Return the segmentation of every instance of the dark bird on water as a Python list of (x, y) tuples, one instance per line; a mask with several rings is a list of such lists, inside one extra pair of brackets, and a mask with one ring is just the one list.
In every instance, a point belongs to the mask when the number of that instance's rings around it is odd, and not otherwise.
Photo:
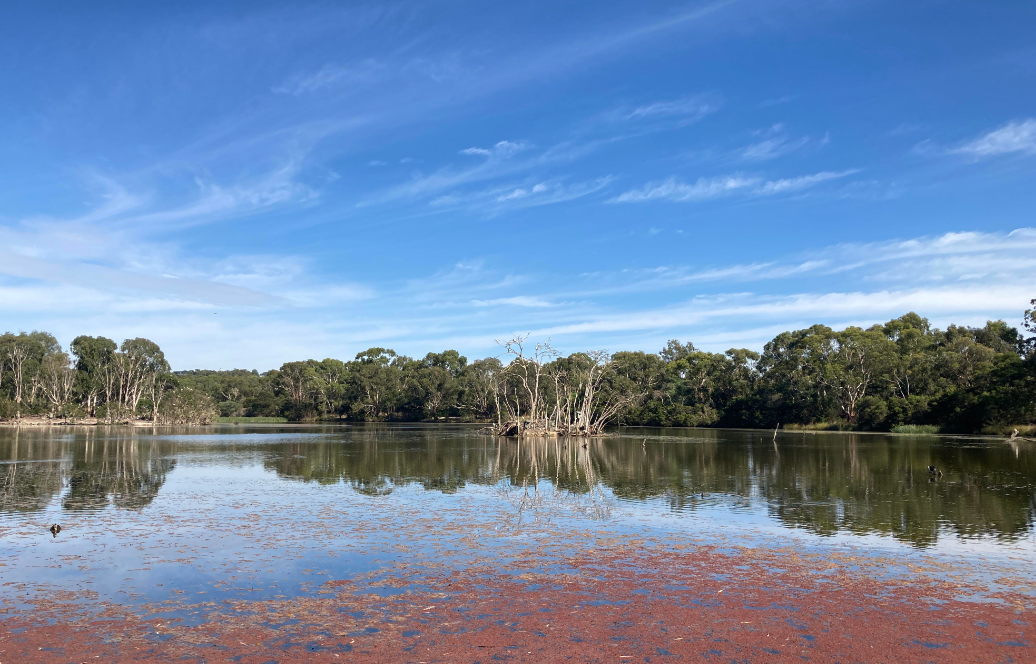
[(49, 530), (55, 538), (57, 535), (61, 530), (61, 526), (58, 524), (53, 524), (49, 529)]
[(934, 466), (929, 464), (928, 469), (930, 475), (940, 477), (944, 474), (939, 470)]

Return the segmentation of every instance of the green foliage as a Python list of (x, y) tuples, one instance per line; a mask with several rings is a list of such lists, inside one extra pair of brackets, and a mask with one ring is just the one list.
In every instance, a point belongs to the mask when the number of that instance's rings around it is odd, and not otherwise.
[[(1021, 430), (1036, 421), (1036, 302), (1024, 314), (1024, 332), (997, 320), (978, 328), (951, 325), (944, 331), (932, 327), (928, 320), (912, 312), (881, 325), (837, 331), (823, 325), (779, 333), (759, 353), (741, 348), (719, 353), (704, 351), (687, 342), (670, 340), (659, 353), (618, 352), (611, 356), (606, 377), (596, 388), (603, 402), (625, 394), (610, 421), (628, 425), (831, 429), (885, 431), (920, 426), (962, 432)], [(533, 394), (521, 382), (522, 363), (505, 365), (497, 357), (470, 361), (455, 350), (432, 352), (417, 360), (378, 346), (359, 352), (351, 362), (333, 359), (294, 361), (268, 372), (195, 370), (170, 373), (162, 349), (147, 339), (129, 339), (119, 345), (103, 337), (78, 336), (69, 346), (71, 360), (51, 334), (36, 332), (0, 335), (0, 419), (35, 414), (59, 417), (80, 412), (110, 423), (157, 416), (186, 421), (219, 419), (321, 421), (509, 420), (519, 412), (527, 418)], [(537, 412), (542, 421), (570, 407), (590, 364), (587, 352), (561, 357), (552, 350), (541, 358)], [(185, 410), (202, 414), (167, 415)]]
[(96, 409), (96, 415), (97, 421), (107, 424), (124, 424), (133, 420), (135, 416), (133, 412), (125, 405), (116, 401), (111, 401), (103, 404)]
[(891, 433), (912, 434), (935, 434), (939, 433), (940, 429), (937, 425), (919, 425), (910, 424), (906, 425), (898, 425), (892, 428)]
[(220, 414), (220, 418), (236, 417), (241, 417), (240, 413), (242, 410), (241, 406), (238, 402), (232, 401), (225, 401), (218, 404), (218, 409)]
[(16, 403), (5, 395), (0, 395), (0, 420), (11, 419), (15, 417), (16, 411)]
[(889, 411), (887, 402), (879, 397), (875, 396), (867, 396), (860, 400), (857, 421), (859, 428), (871, 431), (881, 431), (887, 429), (887, 422)]
[(163, 400), (159, 410), (160, 421), (166, 424), (188, 425), (199, 424), (209, 424), (217, 418), (218, 410), (214, 401), (208, 394), (190, 387), (181, 387)]
[(82, 419), (87, 415), (81, 405), (74, 403), (65, 403), (60, 406), (56, 413), (57, 416), (65, 420), (74, 422)]

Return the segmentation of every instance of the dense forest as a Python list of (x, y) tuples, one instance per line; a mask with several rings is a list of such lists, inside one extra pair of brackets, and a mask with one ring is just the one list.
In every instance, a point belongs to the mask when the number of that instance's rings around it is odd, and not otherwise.
[(979, 328), (951, 325), (945, 330), (936, 329), (915, 312), (866, 329), (850, 327), (838, 332), (821, 324), (777, 335), (760, 353), (742, 348), (714, 354), (674, 340), (658, 353), (593, 351), (562, 356), (545, 342), (528, 351), (521, 336), (502, 345), (501, 358), (469, 360), (452, 349), (415, 359), (384, 348), (369, 348), (350, 361), (331, 359), (288, 362), (275, 371), (172, 371), (158, 345), (146, 339), (128, 339), (119, 344), (103, 337), (77, 336), (66, 353), (52, 335), (42, 332), (0, 335), (0, 418), (12, 420), (30, 416), (73, 421), (91, 418), (107, 424), (142, 419), (168, 423), (207, 423), (219, 417), (282, 417), (294, 421), (397, 421), (454, 420), (505, 423), (541, 418), (544, 426), (581, 427), (609, 424), (670, 426), (801, 427), (886, 431), (900, 427), (926, 427), (959, 432), (1004, 431), (1036, 421), (1036, 316), (1036, 308), (1025, 311), (1025, 333), (998, 320)]

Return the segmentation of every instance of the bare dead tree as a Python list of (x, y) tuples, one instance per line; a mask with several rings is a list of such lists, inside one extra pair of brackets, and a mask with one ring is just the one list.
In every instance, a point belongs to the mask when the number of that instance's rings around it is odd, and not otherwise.
[[(507, 422), (498, 422), (497, 431), (498, 435), (564, 435), (597, 436), (603, 432), (605, 425), (641, 396), (630, 381), (620, 382), (607, 351), (594, 350), (559, 360), (560, 355), (548, 342), (537, 344), (533, 351), (526, 350), (528, 336), (517, 336), (500, 343), (512, 359), (505, 372), (513, 381), (510, 395), (505, 391), (505, 404), (509, 418)], [(553, 403), (548, 403), (551, 386), (553, 390)]]

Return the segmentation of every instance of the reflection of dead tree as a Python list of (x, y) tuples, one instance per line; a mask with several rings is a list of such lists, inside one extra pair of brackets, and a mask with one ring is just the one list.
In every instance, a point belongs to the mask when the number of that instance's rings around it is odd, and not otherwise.
[(506, 436), (547, 435), (600, 436), (603, 432), (605, 425), (640, 396), (635, 385), (628, 380), (623, 381), (614, 369), (611, 357), (606, 351), (593, 350), (563, 358), (548, 342), (537, 344), (531, 353), (525, 347), (527, 337), (517, 336), (500, 344), (513, 359), (504, 372), (503, 399), (507, 412), (507, 421), (498, 423), (495, 433)]
[[(521, 528), (527, 517), (548, 523), (558, 516), (575, 515), (597, 519), (607, 519), (611, 513), (611, 501), (602, 487), (595, 457), (597, 444), (588, 446), (569, 440), (539, 437), (523, 437), (515, 442), (510, 455), (515, 469), (511, 476), (515, 484), (501, 490), (515, 509), (513, 528)], [(555, 466), (553, 474), (548, 471), (552, 462)], [(528, 469), (522, 473), (522, 466)]]
[[(595, 457), (597, 444), (587, 445), (566, 439), (522, 436), (509, 451), (514, 470), (510, 475), (514, 484), (500, 489), (516, 511), (506, 518), (515, 529), (521, 528), (528, 521), (547, 523), (560, 516), (577, 516), (595, 519), (607, 519), (611, 514), (611, 501), (602, 487)], [(507, 447), (507, 443), (501, 443), (497, 451)], [(554, 464), (554, 473), (550, 472), (550, 464)]]

